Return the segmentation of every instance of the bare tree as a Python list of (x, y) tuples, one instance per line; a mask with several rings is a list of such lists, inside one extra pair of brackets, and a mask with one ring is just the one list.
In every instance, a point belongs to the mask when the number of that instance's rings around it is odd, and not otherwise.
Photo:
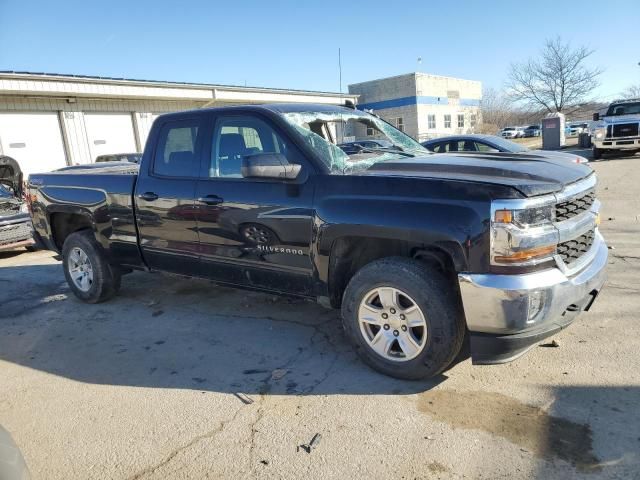
[(494, 133), (498, 130), (508, 125), (512, 122), (513, 114), (512, 105), (504, 92), (491, 88), (486, 88), (483, 90), (480, 110), (481, 112), (481, 122), (480, 133)]
[(597, 78), (603, 71), (599, 68), (589, 68), (586, 64), (593, 51), (586, 47), (572, 48), (570, 44), (558, 37), (546, 41), (539, 58), (531, 59), (523, 63), (515, 63), (511, 65), (508, 83), (508, 91), (513, 100), (534, 108), (540, 108), (550, 113), (568, 111), (587, 100), (592, 91), (598, 86)]
[(624, 98), (640, 98), (640, 84), (636, 85), (633, 85), (629, 87), (622, 92), (621, 91), (621, 96)]

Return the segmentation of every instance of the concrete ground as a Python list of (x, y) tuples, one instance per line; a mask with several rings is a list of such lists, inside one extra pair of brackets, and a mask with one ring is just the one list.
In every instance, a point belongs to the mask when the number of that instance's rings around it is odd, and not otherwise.
[(512, 364), (474, 367), (466, 359), (434, 381), (404, 382), (381, 376), (361, 364), (345, 341), (336, 313), (310, 303), (217, 287), (205, 282), (138, 273), (124, 277), (121, 295), (101, 305), (82, 305), (67, 289), (60, 264), (49, 252), (0, 254), (0, 422), (15, 438), (35, 479), (287, 478), (502, 479), (640, 478), (640, 321), (640, 156), (592, 163), (600, 178), (599, 196), (603, 203), (602, 231), (610, 245), (609, 282), (592, 309), (555, 338), (558, 348), (539, 346)]

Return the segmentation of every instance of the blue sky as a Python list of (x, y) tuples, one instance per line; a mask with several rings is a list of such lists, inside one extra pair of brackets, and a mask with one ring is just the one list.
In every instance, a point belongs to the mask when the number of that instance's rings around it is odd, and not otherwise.
[(462, 1), (428, 2), (328, 0), (322, 2), (292, 1), (191, 1), (164, 3), (160, 1), (57, 1), (0, 0), (0, 69), (79, 74), (135, 78), (335, 91), (339, 90), (337, 51), (342, 48), (343, 89), (346, 84), (415, 71), (480, 80), (487, 86), (500, 87), (504, 83), (510, 63), (537, 54), (545, 38), (560, 35), (575, 44), (597, 49), (590, 62), (605, 69), (597, 94), (608, 99), (632, 84), (640, 84), (640, 26), (640, 2), (632, 0), (562, 2), (556, 1)]

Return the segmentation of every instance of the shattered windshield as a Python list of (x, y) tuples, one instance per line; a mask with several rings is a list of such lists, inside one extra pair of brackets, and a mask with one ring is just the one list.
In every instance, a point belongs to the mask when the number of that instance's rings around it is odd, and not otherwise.
[[(301, 134), (304, 139), (320, 156), (331, 172), (335, 174), (347, 174), (367, 169), (375, 163), (402, 158), (427, 155), (431, 153), (410, 137), (377, 117), (354, 109), (353, 111), (297, 112), (288, 112), (283, 114), (286, 120)], [(357, 147), (355, 153), (348, 154), (338, 145), (362, 140), (362, 146)], [(370, 140), (383, 141), (374, 146)]]

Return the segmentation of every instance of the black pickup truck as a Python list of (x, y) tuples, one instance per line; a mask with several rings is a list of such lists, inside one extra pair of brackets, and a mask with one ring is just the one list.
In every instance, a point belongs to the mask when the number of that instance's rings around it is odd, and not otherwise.
[[(456, 357), (467, 334), (474, 363), (498, 363), (512, 360), (544, 338), (567, 326), (579, 311), (588, 310), (604, 282), (608, 250), (597, 228), (599, 203), (595, 197), (596, 177), (590, 167), (556, 160), (472, 155), (459, 156), (431, 154), (415, 141), (376, 116), (348, 107), (305, 104), (214, 108), (163, 115), (153, 125), (140, 165), (107, 164), (31, 176), (28, 189), (37, 242), (62, 254), (64, 273), (74, 294), (89, 304), (106, 300), (118, 292), (121, 276), (133, 270), (157, 271), (206, 278), (222, 284), (314, 299), (342, 312), (344, 329), (366, 363), (389, 375), (409, 379), (430, 377), (442, 372)], [(364, 147), (348, 155), (336, 144), (367, 135), (393, 144)]]

